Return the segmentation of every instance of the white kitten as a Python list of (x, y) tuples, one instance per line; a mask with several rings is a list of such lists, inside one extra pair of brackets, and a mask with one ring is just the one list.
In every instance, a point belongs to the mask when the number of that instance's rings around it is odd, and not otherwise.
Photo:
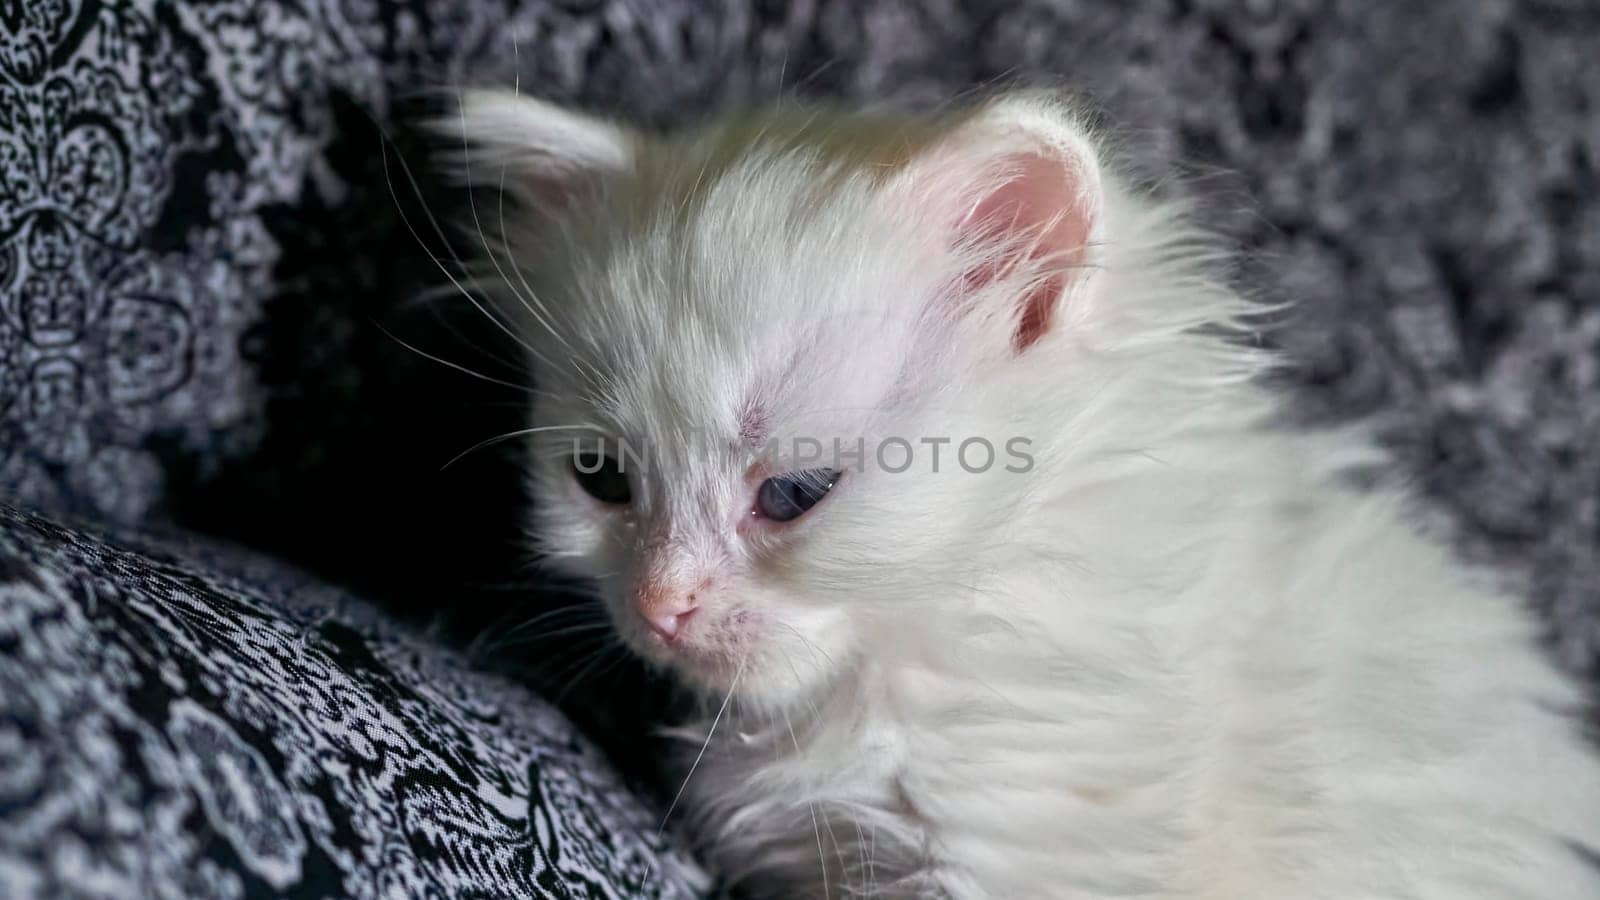
[(652, 137), (507, 93), (471, 92), (462, 99), (470, 175), (513, 198), (509, 221), (479, 204), (479, 225), (504, 236), (486, 279), (530, 348), (541, 397), (534, 412), (537, 537), (553, 561), (596, 582), (621, 638), (707, 697), (706, 719), (687, 731), (705, 748), (682, 801), (712, 862), (757, 895), (1349, 900), (1600, 899), (1600, 763), (1580, 735), (1581, 693), (1542, 658), (1523, 605), (1420, 533), (1399, 490), (1355, 490), (1343, 474), (1376, 456), (1360, 438), (1287, 429), (1276, 418), (1283, 401), (1258, 383), (1268, 360), (1246, 338), (1254, 308), (1211, 278), (1215, 254), (1175, 209), (1131, 191), (1069, 109), (1045, 95), (1012, 95), (943, 118), (902, 121), (836, 113), (779, 111), (726, 120), (677, 137)]

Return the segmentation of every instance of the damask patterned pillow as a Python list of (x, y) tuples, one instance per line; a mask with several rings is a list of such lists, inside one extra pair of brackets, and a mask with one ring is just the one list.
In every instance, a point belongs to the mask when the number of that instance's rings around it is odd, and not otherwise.
[(688, 898), (704, 888), (692, 862), (660, 834), (659, 810), (648, 809), (557, 712), (512, 683), (469, 670), (460, 658), (386, 622), (362, 604), (262, 558), (190, 542), (132, 549), (0, 505), (0, 897), (21, 898), (440, 897), (523, 897)]

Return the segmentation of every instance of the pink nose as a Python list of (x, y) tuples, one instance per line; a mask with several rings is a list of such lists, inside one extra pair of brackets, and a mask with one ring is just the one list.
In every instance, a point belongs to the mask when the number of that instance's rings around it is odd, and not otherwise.
[(646, 620), (652, 630), (668, 642), (675, 640), (680, 630), (697, 610), (697, 606), (691, 606), (679, 612), (672, 612), (660, 611), (646, 614)]
[(637, 594), (637, 604), (640, 614), (651, 629), (664, 640), (670, 642), (676, 639), (690, 618), (699, 609), (695, 593), (672, 589), (669, 585), (646, 584)]

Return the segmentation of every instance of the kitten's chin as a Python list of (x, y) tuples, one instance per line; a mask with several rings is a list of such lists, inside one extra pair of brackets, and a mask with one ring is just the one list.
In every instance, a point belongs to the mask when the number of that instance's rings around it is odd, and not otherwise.
[(744, 671), (748, 663), (728, 652), (709, 652), (687, 648), (672, 648), (667, 652), (652, 654), (680, 683), (697, 690), (721, 694), (734, 690), (743, 690), (745, 678)]

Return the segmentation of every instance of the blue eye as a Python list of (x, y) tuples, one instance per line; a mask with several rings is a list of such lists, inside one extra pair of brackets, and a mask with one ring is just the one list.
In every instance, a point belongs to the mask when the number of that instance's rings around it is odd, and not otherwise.
[(784, 522), (796, 519), (815, 505), (834, 486), (840, 474), (837, 470), (825, 469), (811, 469), (787, 474), (766, 479), (758, 489), (756, 508), (761, 515), (773, 521)]

